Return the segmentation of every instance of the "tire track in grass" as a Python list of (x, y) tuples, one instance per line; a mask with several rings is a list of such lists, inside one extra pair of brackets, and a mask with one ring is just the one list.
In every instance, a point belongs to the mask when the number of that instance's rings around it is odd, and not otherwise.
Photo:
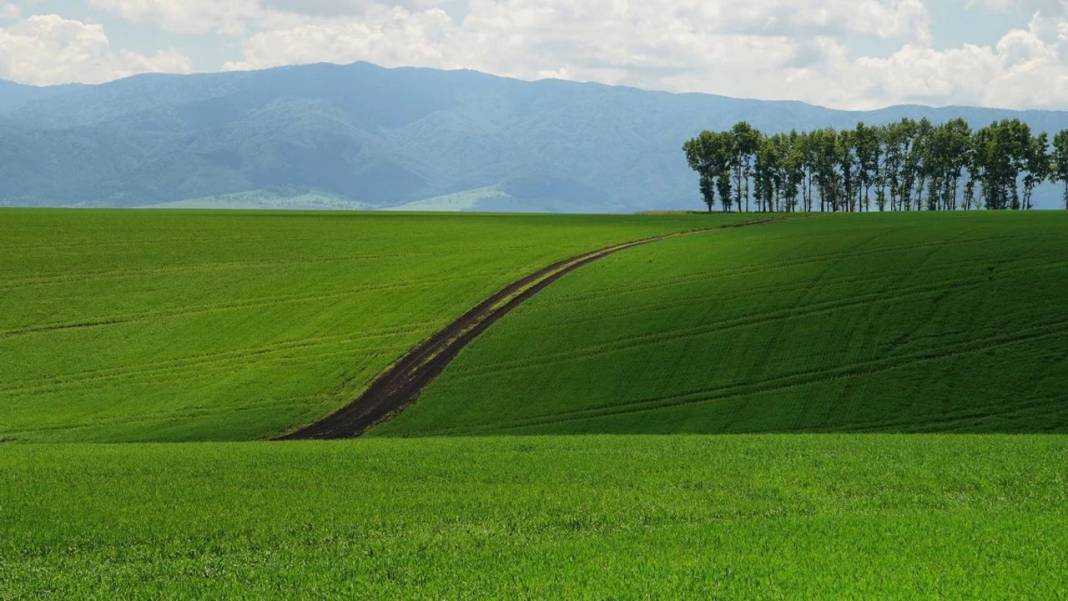
[(324, 418), (281, 436), (277, 440), (346, 438), (358, 436), (374, 425), (400, 412), (415, 400), (424, 387), (436, 378), (459, 352), (494, 322), (550, 284), (573, 270), (622, 250), (666, 239), (733, 228), (773, 223), (785, 218), (776, 217), (670, 233), (616, 244), (558, 261), (512, 283), (491, 296), (410, 351), (375, 379), (359, 398)]
[(84, 421), (51, 425), (38, 425), (0, 430), (0, 442), (23, 440), (32, 441), (30, 434), (42, 434), (97, 429), (138, 424), (159, 423), (180, 423), (192, 418), (198, 418), (258, 412), (274, 409), (292, 409), (296, 404), (323, 400), (320, 395), (305, 395), (275, 399), (267, 399), (252, 405), (237, 405), (208, 408), (204, 407), (186, 407), (170, 411), (165, 411), (129, 416), (120, 416), (104, 417), (97, 415), (87, 416)]
[[(137, 269), (125, 269), (75, 273), (68, 271), (40, 274), (22, 277), (0, 279), (0, 290), (20, 289), (44, 286), (80, 284), (127, 279), (139, 280), (147, 276), (168, 276), (178, 274), (204, 274), (251, 269), (276, 269), (280, 266), (298, 266), (365, 261), (379, 261), (385, 259), (398, 259), (398, 255), (353, 255), (351, 256), (323, 257), (253, 261), (224, 261), (206, 262)], [(403, 256), (425, 256), (423, 253)]]
[[(568, 319), (567, 324), (571, 325), (606, 319), (623, 319), (633, 316), (674, 310), (678, 308), (700, 306), (708, 303), (712, 296), (707, 292), (696, 295), (674, 295), (671, 303), (659, 301), (641, 303), (631, 302), (623, 309), (602, 313), (594, 317)], [(754, 286), (744, 293), (726, 296), (716, 295), (715, 301), (729, 304), (742, 304), (760, 295), (782, 295), (800, 292), (808, 286), (807, 282), (789, 285)], [(527, 311), (551, 312), (558, 313), (568, 308), (571, 304), (599, 302), (630, 292), (624, 288), (617, 291), (599, 296), (567, 297), (561, 300), (540, 302), (537, 307), (531, 306)], [(824, 278), (824, 291), (831, 290), (841, 286), (864, 283), (877, 284), (901, 275), (901, 273), (890, 273), (883, 275), (860, 277)], [(1003, 269), (999, 269), (999, 276), (1028, 272), (1045, 271), (1068, 267), (1068, 261)], [(976, 264), (973, 259), (945, 265), (929, 272), (935, 275), (945, 273), (955, 274), (960, 266)], [(559, 324), (529, 325), (528, 330), (532, 332), (561, 327)], [(987, 263), (994, 266), (1012, 265), (1018, 262), (1015, 257)], [(978, 272), (958, 281), (963, 282), (980, 278)], [(666, 284), (660, 288), (667, 288), (671, 284)], [(949, 281), (942, 277), (939, 281)], [(984, 280), (990, 276), (982, 275)]]
[(38, 324), (0, 330), (0, 339), (68, 330), (80, 330), (121, 325), (135, 322), (167, 319), (223, 312), (272, 307), (284, 304), (314, 303), (327, 300), (345, 298), (357, 294), (369, 292), (390, 291), (429, 286), (456, 280), (495, 276), (496, 272), (486, 272), (464, 276), (458, 276), (430, 279), (409, 284), (379, 284), (355, 287), (317, 295), (283, 295), (254, 297), (247, 300), (228, 303), (206, 304), (194, 304), (153, 311), (100, 316), (91, 320)]
[(790, 308), (758, 313), (712, 322), (699, 326), (690, 326), (646, 334), (616, 338), (608, 342), (574, 348), (566, 351), (486, 364), (455, 375), (451, 382), (456, 383), (528, 368), (541, 367), (659, 344), (664, 344), (742, 329), (758, 327), (875, 305), (892, 305), (903, 300), (915, 300), (942, 294), (949, 290), (961, 290), (970, 284), (977, 285), (980, 280), (976, 277), (924, 286), (908, 290), (899, 296), (887, 298), (882, 292), (812, 304), (798, 308)]
[[(823, 264), (828, 261), (846, 258), (850, 259), (908, 251), (922, 250), (932, 246), (940, 248), (951, 246), (948, 241), (937, 241), (895, 245), (859, 251), (846, 255), (847, 251), (807, 255), (802, 258), (781, 261), (756, 267), (746, 267), (729, 270), (718, 269), (695, 271), (679, 276), (659, 278), (654, 282), (638, 285), (609, 286), (587, 294), (569, 296), (568, 300), (579, 300), (617, 292), (633, 292), (657, 288), (667, 285), (676, 285), (697, 282), (706, 282), (710, 280), (744, 277), (775, 272), (787, 272), (803, 265)], [(1017, 239), (1016, 235), (1004, 235), (954, 241), (953, 245), (963, 245), (967, 243), (980, 243), (988, 245), (1004, 240)]]
[[(160, 381), (164, 379), (172, 379), (191, 371), (198, 376), (209, 374), (227, 375), (254, 360), (260, 365), (282, 367), (314, 362), (306, 352), (311, 349), (320, 348), (314, 355), (315, 360), (326, 358), (351, 356), (354, 351), (389, 351), (402, 352), (408, 347), (392, 346), (357, 347), (347, 346), (347, 340), (337, 343), (267, 350), (250, 354), (225, 357), (220, 360), (191, 361), (145, 369), (80, 377), (64, 377), (50, 378), (46, 383), (0, 388), (0, 399), (8, 397), (24, 397), (61, 392), (66, 389), (113, 385), (134, 385), (148, 381)], [(323, 347), (344, 346), (342, 350), (323, 352)]]
[(692, 405), (696, 405), (807, 386), (815, 384), (874, 374), (950, 358), (964, 357), (1021, 344), (1031, 343), (1068, 335), (1068, 318), (1005, 334), (1000, 334), (923, 350), (903, 356), (847, 363), (830, 368), (813, 368), (780, 375), (757, 382), (734, 382), (707, 388), (607, 405), (595, 405), (579, 409), (535, 415), (494, 423), (475, 423), (436, 430), (427, 430), (408, 433), (415, 436), (461, 434), (473, 434), (579, 421), (597, 418), (643, 413)]
[[(65, 371), (59, 374), (49, 375), (49, 384), (42, 384), (40, 374), (23, 380), (15, 379), (0, 384), (0, 395), (13, 391), (47, 387), (52, 384), (132, 376), (193, 367), (245, 361), (253, 357), (279, 354), (287, 352), (305, 352), (312, 349), (353, 344), (359, 342), (393, 338), (419, 333), (422, 329), (434, 325), (429, 322), (416, 322), (414, 326), (403, 328), (383, 328), (376, 330), (368, 330), (356, 335), (332, 335), (280, 340), (270, 344), (199, 353), (143, 363), (129, 363), (124, 365), (76, 371)], [(375, 348), (381, 348), (380, 341)]]

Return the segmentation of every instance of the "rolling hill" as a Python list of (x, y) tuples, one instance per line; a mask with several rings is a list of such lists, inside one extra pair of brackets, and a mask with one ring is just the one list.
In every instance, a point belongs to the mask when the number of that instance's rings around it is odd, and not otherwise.
[(315, 421), (356, 398), (385, 367), (503, 286), (559, 260), (629, 240), (731, 224), (749, 225), (665, 239), (607, 256), (552, 281), (475, 337), (406, 410), (371, 431), (380, 435), (856, 431), (1068, 432), (1068, 331), (1065, 305), (1068, 214), (925, 214), (782, 216), (759, 222), (746, 215), (569, 216), (415, 215), (376, 213), (145, 212), (8, 210), (3, 212), (4, 253), (0, 263), (0, 352), (9, 359), (0, 368), (0, 438), (11, 440), (241, 440), (271, 437)]
[[(1066, 243), (1067, 214), (934, 214), (798, 216), (725, 229), (753, 216), (693, 215), (578, 216), (3, 209), (0, 217), (0, 599), (526, 598), (749, 598), (1064, 598), (1068, 540), (1061, 536), (1068, 508)], [(621, 242), (688, 231), (620, 251), (565, 273), (481, 332), (408, 409), (356, 440), (262, 441), (321, 417), (350, 400), (403, 353), (502, 286), (558, 260)]]
[[(768, 132), (824, 126), (851, 127), (857, 122), (884, 123), (906, 116), (941, 121), (961, 115), (977, 127), (1004, 117), (1018, 117), (1040, 131), (1068, 129), (1068, 112), (902, 106), (867, 112), (836, 111), (796, 102), (760, 101), (699, 94), (676, 94), (557, 80), (526, 82), (473, 72), (407, 68), (386, 69), (365, 63), (346, 65), (317, 64), (260, 71), (189, 75), (143, 75), (104, 84), (35, 88), (0, 81), (0, 205), (136, 206), (178, 204), (186, 207), (283, 208), (387, 208), (583, 212), (626, 212), (662, 208), (698, 208), (695, 180), (681, 155), (680, 144), (702, 128), (721, 129), (743, 119)], [(1058, 206), (1059, 193), (1051, 185), (1037, 191), (1039, 206)]]
[(616, 254), (565, 277), (499, 321), (460, 355), (408, 410), (373, 432), (398, 434), (831, 432), (1068, 432), (1068, 262), (1068, 214), (1020, 215), (976, 213), (945, 215), (816, 216), (788, 219), (768, 225), (725, 230), (714, 235), (675, 238)]
[(331, 411), (354, 397), (374, 375), (415, 344), (498, 288), (548, 263), (604, 245), (682, 229), (743, 219), (738, 216), (467, 216), (366, 213), (300, 213), (38, 210), (0, 210), (0, 390), (0, 440), (233, 440), (268, 438)]

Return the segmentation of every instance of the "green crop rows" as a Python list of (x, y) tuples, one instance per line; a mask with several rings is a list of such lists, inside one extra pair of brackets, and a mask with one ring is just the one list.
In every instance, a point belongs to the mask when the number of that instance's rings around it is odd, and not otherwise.
[(836, 431), (1068, 432), (1068, 214), (986, 214), (834, 216), (804, 218), (664, 241), (620, 253), (569, 275), (499, 322), (466, 350), (410, 409), (378, 430), (388, 434), (637, 432), (676, 433)]
[(349, 400), (400, 354), (503, 285), (556, 260), (625, 240), (752, 219), (748, 216), (677, 215), (609, 217), (0, 210), (0, 599), (514, 599), (1068, 599), (1068, 301), (1068, 214), (814, 216), (673, 238), (619, 252), (565, 275), (484, 331), (405, 412), (354, 441), (269, 442), (261, 440), (320, 417)]
[(611, 243), (742, 219), (716, 216), (597, 217), (254, 213), (5, 210), (0, 215), (0, 380), (0, 440), (237, 440), (269, 437), (329, 412), (355, 397), (364, 385), (400, 354), (503, 285), (553, 261)]

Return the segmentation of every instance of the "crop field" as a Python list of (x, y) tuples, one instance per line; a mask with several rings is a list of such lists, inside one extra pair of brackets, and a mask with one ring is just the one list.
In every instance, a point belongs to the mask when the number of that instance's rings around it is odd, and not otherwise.
[(384, 214), (6, 210), (0, 213), (0, 372), (0, 440), (237, 440), (265, 438), (320, 416), (345, 403), (401, 353), (501, 286), (550, 262), (611, 243), (744, 219), (734, 216), (599, 217), (400, 215)]
[[(1068, 214), (787, 216), (717, 215), (576, 216), (2, 210), (0, 214), (0, 599), (572, 598), (577, 599), (1061, 599), (1068, 597), (1068, 317)], [(404, 410), (353, 441), (266, 441), (319, 419), (352, 400), (405, 353), (506, 285), (558, 261), (629, 241), (706, 228), (713, 230), (628, 247), (560, 275), (474, 336)]]
[(0, 599), (310, 598), (505, 598), (888, 599), (1058, 599), (1068, 595), (1066, 526), (1068, 439), (1060, 436), (843, 435), (646, 436), (377, 439), (332, 442), (85, 445), (9, 445), (0, 454)]
[(810, 217), (725, 231), (715, 238), (688, 237), (666, 240), (614, 255), (567, 276), (506, 316), (466, 349), (408, 410), (375, 431), (384, 434), (810, 432), (1068, 432), (1068, 214), (974, 214)]

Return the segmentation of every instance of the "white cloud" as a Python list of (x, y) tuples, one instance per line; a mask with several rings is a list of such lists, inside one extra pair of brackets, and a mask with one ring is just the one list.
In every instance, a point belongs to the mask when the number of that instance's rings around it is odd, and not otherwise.
[(91, 83), (105, 81), (143, 72), (190, 72), (191, 64), (188, 58), (174, 51), (161, 51), (151, 55), (112, 49), (108, 38), (100, 25), (88, 24), (54, 15), (35, 15), (0, 28), (0, 77), (20, 82), (38, 85), (73, 82)]
[(13, 20), (17, 19), (21, 16), (21, 12), (18, 6), (11, 2), (0, 0), (0, 22)]
[(884, 37), (929, 36), (926, 10), (921, 0), (800, 0), (786, 4), (782, 0), (714, 1), (697, 0), (632, 2), (625, 0), (587, 0), (580, 2), (568, 0), (404, 0), (389, 2), (370, 0), (173, 0), (88, 0), (90, 5), (136, 22), (151, 23), (172, 31), (187, 33), (217, 32), (238, 35), (251, 28), (260, 30), (286, 24), (293, 27), (318, 18), (345, 16), (365, 18), (392, 9), (400, 9), (412, 15), (424, 12), (462, 13), (464, 29), (477, 29), (480, 24), (502, 24), (527, 19), (560, 21), (567, 16), (582, 18), (582, 25), (596, 30), (602, 16), (622, 17), (628, 20), (653, 18), (657, 21), (688, 20), (696, 27), (741, 34), (810, 34), (818, 32), (853, 32)]
[[(900, 38), (926, 40), (930, 38), (928, 14), (922, 0), (808, 0), (790, 3), (787, 7), (780, 0), (750, 0), (746, 2), (723, 3), (721, 31), (752, 33), (774, 33), (797, 36), (807, 33), (828, 34), (855, 33), (872, 35), (883, 38)], [(693, 2), (695, 6), (716, 6), (717, 3)], [(701, 17), (700, 13), (694, 13), (692, 17)]]
[[(833, 34), (854, 33), (884, 38), (929, 39), (928, 15), (919, 0), (876, 1), (814, 0), (793, 3), (787, 11), (778, 0), (755, 0), (745, 3), (694, 0), (633, 3), (617, 0), (591, 0), (583, 3), (566, 0), (469, 0), (462, 20), (454, 20), (438, 6), (418, 8), (389, 7), (364, 1), (358, 17), (323, 19), (306, 18), (299, 24), (286, 29), (269, 29), (251, 37), (245, 63), (254, 64), (260, 59), (276, 65), (291, 48), (299, 57), (317, 53), (317, 59), (335, 59), (352, 56), (351, 47), (362, 45), (359, 40), (339, 40), (354, 33), (389, 31), (403, 36), (394, 42), (402, 51), (406, 43), (421, 44), (428, 40), (441, 44), (446, 39), (451, 45), (434, 54), (444, 56), (473, 56), (484, 50), (493, 55), (502, 43), (508, 48), (573, 48), (622, 65), (635, 57), (619, 55), (638, 46), (653, 49), (680, 46), (684, 43), (714, 44), (751, 38), (749, 45), (781, 45), (781, 40)], [(268, 40), (282, 44), (268, 49)], [(400, 23), (404, 19), (412, 22), (411, 28)], [(123, 0), (93, 0), (115, 2)]]
[[(242, 59), (228, 64), (228, 68), (252, 68), (315, 61), (348, 62), (361, 59), (388, 65), (408, 64), (452, 68), (464, 67), (524, 78), (557, 77), (680, 91), (703, 91), (730, 95), (803, 100), (843, 108), (870, 108), (903, 102), (950, 103), (1027, 107), (1064, 107), (1068, 100), (1068, 20), (1038, 12), (1027, 29), (1008, 31), (997, 44), (938, 49), (932, 47), (927, 10), (919, 0), (810, 1), (795, 3), (787, 11), (775, 0), (750, 0), (745, 3), (690, 0), (631, 2), (620, 0), (593, 0), (579, 3), (566, 0), (469, 0), (463, 19), (454, 19), (439, 8), (389, 8), (368, 4), (360, 15), (329, 19), (308, 19), (295, 26), (257, 32), (245, 40)], [(864, 36), (901, 43), (887, 54), (864, 56), (849, 49), (848, 36)]]
[(1021, 11), (1031, 14), (1038, 12), (1046, 14), (1054, 14), (1068, 10), (1068, 0), (969, 0), (966, 5), (969, 8), (983, 8), (998, 11), (1007, 11), (1012, 10)]
[[(240, 55), (222, 65), (229, 69), (249, 69), (297, 63), (369, 61), (389, 66), (406, 65), (473, 69), (528, 79), (547, 77), (598, 81), (677, 91), (702, 91), (729, 95), (800, 100), (843, 108), (869, 108), (902, 102), (947, 103), (1065, 108), (1068, 103), (1068, 0), (970, 0), (970, 6), (1034, 14), (1028, 27), (1007, 31), (998, 43), (941, 48), (932, 41), (930, 16), (923, 0), (670, 0), (403, 0), (389, 4), (381, 0), (88, 0), (92, 6), (130, 20), (176, 32), (221, 34), (239, 39)], [(188, 70), (188, 61), (171, 52), (149, 57), (104, 49), (98, 62), (136, 69)], [(68, 68), (80, 78), (101, 77), (109, 68), (86, 69)], [(59, 68), (49, 79), (64, 77)]]
[(293, 26), (258, 31), (244, 41), (242, 59), (226, 63), (226, 68), (242, 69), (321, 61), (342, 62), (365, 60), (387, 65), (414, 65), (453, 68), (464, 67), (524, 78), (556, 77), (668, 89), (770, 97), (788, 97), (791, 90), (782, 87), (783, 77), (803, 65), (826, 62), (831, 45), (826, 40), (848, 34), (926, 43), (930, 38), (927, 12), (918, 0), (810, 0), (795, 3), (786, 11), (778, 0), (751, 0), (746, 3), (689, 0), (630, 2), (619, 0), (469, 0), (462, 19), (454, 19), (438, 6), (403, 8), (366, 3), (357, 17), (307, 18)]
[(1027, 30), (1010, 30), (994, 46), (964, 45), (958, 48), (938, 50), (927, 47), (907, 45), (887, 57), (861, 58), (851, 63), (833, 64), (814, 81), (831, 87), (833, 74), (845, 78), (859, 91), (852, 105), (870, 107), (902, 102), (915, 102), (931, 104), (966, 104), (990, 106), (1065, 108), (1068, 103), (1068, 67), (1062, 59), (1066, 39), (1063, 34), (1044, 35), (1040, 20), (1035, 18)]
[(296, 63), (309, 63), (322, 61), (347, 62), (363, 59), (386, 65), (450, 66), (445, 54), (447, 38), (455, 33), (449, 17), (439, 9), (411, 12), (403, 8), (375, 8), (363, 19), (324, 20), (300, 24), (290, 28), (274, 29), (253, 34), (244, 42), (243, 60), (228, 62), (223, 67), (229, 69), (247, 69), (268, 67)]
[[(314, 16), (324, 17), (360, 14), (369, 8), (381, 3), (374, 0), (260, 0), (264, 9)], [(398, 0), (390, 5), (412, 10), (454, 7), (466, 3), (465, 0)]]
[(169, 30), (182, 33), (202, 33), (211, 32), (237, 35), (245, 32), (250, 21), (259, 18), (263, 10), (258, 0), (89, 0), (89, 4), (95, 8), (111, 12), (131, 21), (155, 24)]

